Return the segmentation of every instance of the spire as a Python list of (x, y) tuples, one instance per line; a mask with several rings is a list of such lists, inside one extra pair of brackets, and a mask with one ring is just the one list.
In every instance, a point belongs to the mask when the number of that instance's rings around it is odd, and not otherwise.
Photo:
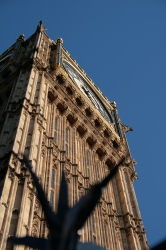
[(12, 50), (12, 54), (10, 58), (10, 64), (13, 64), (16, 60), (18, 53), (22, 43), (24, 42), (25, 38), (24, 34), (23, 34), (19, 35), (19, 36), (17, 40), (13, 51)]
[(61, 38), (57, 38), (56, 43), (56, 47), (55, 62), (55, 68), (59, 67), (62, 63), (62, 49), (63, 39)]
[(24, 34), (23, 34), (19, 35), (19, 36), (17, 40), (18, 41), (24, 42), (25, 38)]
[(36, 31), (45, 31), (46, 29), (46, 28), (43, 23), (44, 22), (40, 21), (38, 26), (37, 27)]
[(60, 45), (61, 44), (62, 46), (63, 42), (63, 39), (61, 38), (57, 38), (56, 43), (56, 45)]

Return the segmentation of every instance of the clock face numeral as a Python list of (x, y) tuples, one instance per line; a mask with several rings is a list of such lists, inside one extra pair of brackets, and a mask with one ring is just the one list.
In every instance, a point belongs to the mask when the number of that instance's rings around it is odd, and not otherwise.
[(113, 123), (113, 122), (106, 109), (102, 102), (99, 98), (91, 88), (88, 84), (74, 68), (66, 62), (63, 62), (63, 64), (70, 77), (77, 86), (82, 92), (90, 101), (93, 105), (101, 114), (109, 123)]

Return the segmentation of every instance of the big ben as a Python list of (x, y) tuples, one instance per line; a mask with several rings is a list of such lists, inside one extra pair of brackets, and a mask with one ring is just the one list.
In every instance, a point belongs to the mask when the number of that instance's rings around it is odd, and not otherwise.
[(125, 158), (116, 175), (104, 191), (93, 212), (86, 222), (80, 233), (82, 242), (92, 242), (109, 250), (141, 250), (149, 248), (146, 238), (146, 234), (141, 217), (133, 185), (133, 181), (138, 178), (134, 167), (136, 163), (131, 157), (125, 133), (128, 128), (120, 120), (115, 102), (110, 102), (70, 55), (63, 45), (63, 41), (60, 37), (55, 42), (49, 38), (45, 31), (44, 25), (41, 21), (34, 34), (26, 40), (21, 34), (14, 44), (0, 56), (0, 250), (28, 249), (24, 246), (17, 246), (7, 242), (8, 236), (23, 236), (28, 235), (49, 238), (49, 230), (34, 184), (23, 160), (23, 155), (27, 156), (33, 166), (33, 170), (38, 177), (53, 211), (57, 211), (58, 196), (62, 169), (65, 173), (69, 192), (69, 203), (71, 207), (79, 200), (82, 195), (86, 194), (92, 185), (102, 180), (116, 164)]

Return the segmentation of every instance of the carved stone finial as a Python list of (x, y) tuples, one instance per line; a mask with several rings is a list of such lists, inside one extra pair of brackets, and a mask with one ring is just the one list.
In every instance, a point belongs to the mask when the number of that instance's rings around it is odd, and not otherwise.
[(114, 107), (112, 108), (116, 108), (116, 103), (117, 102), (113, 101), (109, 103)]
[(18, 40), (21, 40), (19, 41), (24, 42), (25, 38), (24, 34), (20, 34), (22, 35), (19, 35)]
[(138, 176), (135, 170), (131, 175), (131, 181), (137, 180), (138, 178)]
[(45, 31), (46, 29), (42, 21), (40, 21), (38, 26), (37, 29), (37, 30), (41, 31)]
[(57, 37), (56, 44), (63, 44), (63, 39), (62, 38), (58, 38)]
[(136, 163), (135, 159), (132, 159), (132, 162), (134, 166), (137, 165), (137, 161)]
[(132, 131), (134, 130), (130, 127), (126, 125), (121, 123), (121, 126), (124, 132)]

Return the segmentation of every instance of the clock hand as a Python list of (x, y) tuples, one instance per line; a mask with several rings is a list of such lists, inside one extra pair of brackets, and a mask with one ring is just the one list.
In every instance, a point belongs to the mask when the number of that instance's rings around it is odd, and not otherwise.
[(82, 88), (89, 98), (93, 104), (98, 110), (99, 108), (99, 106), (97, 102), (91, 94), (90, 91), (83, 86), (82, 87)]

